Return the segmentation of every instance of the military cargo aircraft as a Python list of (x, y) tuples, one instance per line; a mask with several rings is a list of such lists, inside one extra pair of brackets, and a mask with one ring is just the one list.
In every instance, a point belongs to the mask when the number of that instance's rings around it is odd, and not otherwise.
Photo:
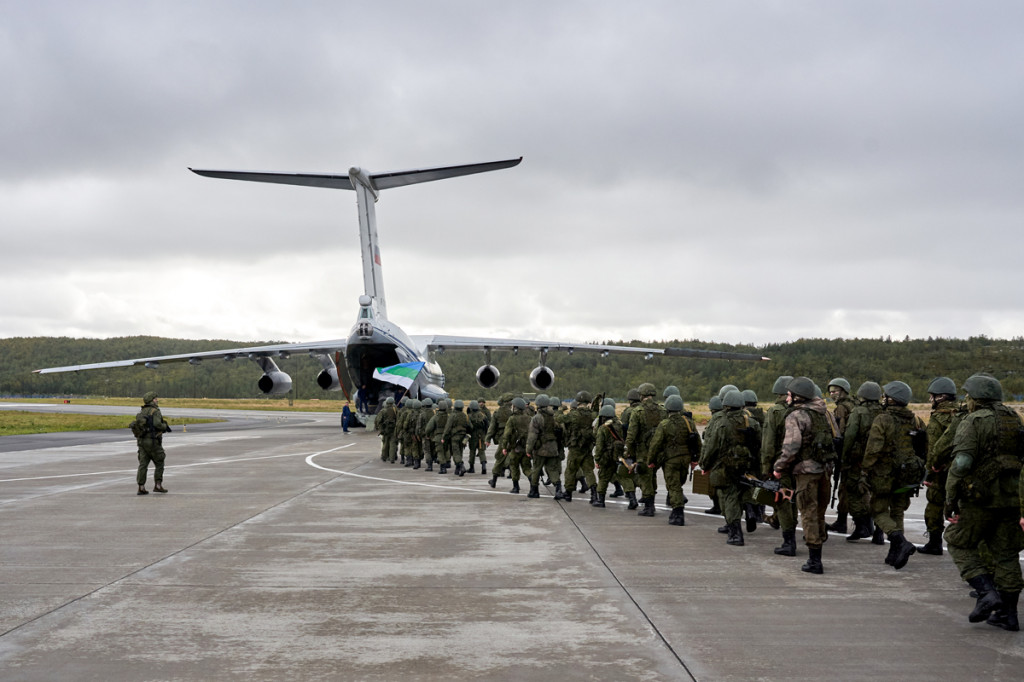
[[(446, 397), (444, 373), (433, 357), (447, 351), (475, 351), (484, 353), (483, 363), (476, 372), (476, 380), (482, 388), (494, 388), (500, 380), (500, 370), (492, 363), (492, 351), (538, 352), (538, 363), (529, 376), (532, 387), (543, 392), (552, 386), (555, 376), (547, 361), (552, 353), (594, 352), (606, 357), (610, 354), (638, 354), (651, 358), (657, 355), (759, 361), (769, 359), (753, 354), (674, 348), (651, 348), (519, 339), (504, 339), (437, 335), (409, 336), (387, 316), (374, 206), (381, 191), (407, 185), (515, 167), (523, 157), (500, 161), (390, 172), (372, 173), (353, 166), (346, 175), (189, 169), (205, 177), (352, 190), (356, 193), (365, 292), (359, 298), (356, 320), (347, 337), (333, 340), (257, 346), (39, 369), (40, 374), (135, 366), (158, 367), (161, 363), (245, 359), (253, 360), (263, 372), (256, 385), (265, 394), (284, 394), (292, 388), (292, 378), (280, 369), (274, 360), (305, 352), (320, 361), (322, 368), (315, 381), (323, 390), (343, 390), (347, 396), (362, 388), (360, 406), (368, 405), (370, 412), (386, 396), (404, 392), (413, 397), (437, 399)], [(424, 363), (410, 385), (399, 390), (392, 382), (374, 378), (375, 370), (405, 363)]]

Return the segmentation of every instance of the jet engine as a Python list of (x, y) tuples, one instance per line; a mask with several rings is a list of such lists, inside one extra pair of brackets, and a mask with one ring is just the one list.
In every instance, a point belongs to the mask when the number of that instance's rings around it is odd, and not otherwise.
[(477, 369), (476, 376), (476, 380), (481, 387), (487, 389), (492, 388), (497, 385), (500, 378), (500, 373), (497, 367), (487, 364)]
[(555, 377), (553, 372), (547, 366), (541, 365), (533, 370), (530, 375), (530, 382), (533, 388), (538, 391), (545, 391), (551, 387)]
[(338, 379), (337, 370), (334, 368), (322, 370), (316, 377), (316, 382), (319, 387), (324, 390), (340, 390), (341, 386)]
[(258, 388), (265, 394), (284, 394), (291, 390), (292, 386), (292, 380), (290, 376), (284, 372), (278, 370), (265, 373), (258, 381)]

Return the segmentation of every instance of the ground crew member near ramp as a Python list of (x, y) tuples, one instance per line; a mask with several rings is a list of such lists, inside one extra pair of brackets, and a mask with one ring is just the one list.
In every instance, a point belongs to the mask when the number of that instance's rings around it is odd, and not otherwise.
[[(998, 380), (988, 376), (974, 375), (963, 384), (969, 413), (957, 428), (953, 445), (954, 459), (947, 478), (945, 515), (949, 522), (944, 534), (949, 551), (961, 575), (978, 593), (977, 602), (969, 617), (969, 622), (980, 622), (987, 619), (988, 623), (1012, 631), (1019, 631), (1018, 608), (1019, 595), (1024, 585), (1018, 554), (1021, 548), (1023, 524), (1019, 525), (1021, 467), (1024, 462), (1024, 424), (1016, 412), (1002, 403), (1002, 388)], [(993, 571), (978, 553), (980, 543), (985, 543), (991, 554)]]
[(137, 439), (139, 465), (137, 475), (138, 495), (145, 495), (149, 493), (145, 487), (149, 462), (154, 464), (154, 492), (161, 493), (168, 492), (162, 485), (165, 457), (162, 441), (163, 434), (171, 431), (169, 424), (165, 421), (157, 404), (158, 397), (156, 392), (150, 391), (143, 396), (144, 404), (131, 426), (132, 431)]

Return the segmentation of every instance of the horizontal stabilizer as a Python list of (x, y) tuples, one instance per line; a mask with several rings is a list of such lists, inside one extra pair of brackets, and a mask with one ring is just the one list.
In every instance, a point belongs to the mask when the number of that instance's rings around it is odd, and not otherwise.
[[(510, 159), (510, 160), (421, 169), (373, 173), (366, 173), (373, 183), (375, 189), (379, 190), (508, 168), (518, 165), (523, 158)], [(206, 177), (283, 184), (350, 190), (354, 188), (349, 174), (323, 174), (211, 170), (189, 168), (192, 172)]]

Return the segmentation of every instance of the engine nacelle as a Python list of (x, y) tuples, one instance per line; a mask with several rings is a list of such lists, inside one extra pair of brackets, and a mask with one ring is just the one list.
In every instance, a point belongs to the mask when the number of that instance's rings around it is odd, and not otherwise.
[(529, 379), (533, 388), (538, 391), (547, 391), (552, 385), (555, 377), (553, 372), (546, 366), (541, 365), (535, 368), (531, 373)]
[(497, 367), (489, 364), (479, 367), (476, 373), (476, 380), (481, 387), (487, 389), (492, 388), (497, 385), (500, 378), (500, 373)]
[(280, 371), (273, 371), (264, 374), (258, 381), (258, 388), (265, 394), (281, 394), (286, 393), (292, 389), (292, 379), (287, 373)]
[(324, 390), (332, 390), (330, 391), (340, 390), (341, 386), (337, 374), (337, 370), (332, 368), (328, 370), (323, 370), (316, 376), (316, 382), (319, 387)]

